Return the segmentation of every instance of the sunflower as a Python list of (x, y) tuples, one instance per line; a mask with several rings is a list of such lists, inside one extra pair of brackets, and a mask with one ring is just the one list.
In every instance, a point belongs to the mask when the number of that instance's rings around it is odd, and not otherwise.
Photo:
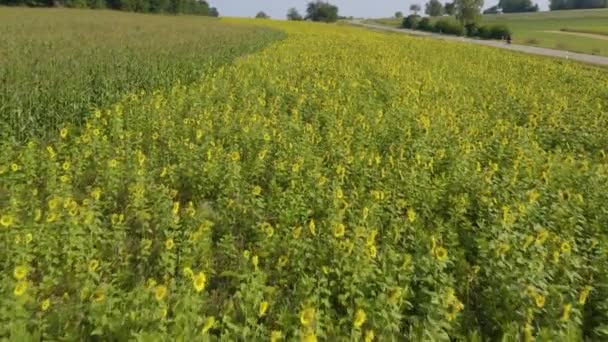
[(94, 272), (98, 269), (99, 265), (99, 261), (95, 259), (93, 259), (89, 262), (88, 267), (89, 272)]
[(441, 261), (445, 261), (446, 260), (448, 256), (448, 252), (446, 248), (442, 247), (436, 247), (434, 251), (434, 254), (437, 260)]
[(273, 330), (271, 333), (270, 338), (270, 342), (277, 342), (281, 340), (282, 338), (282, 332), (277, 330)]
[(44, 300), (43, 301), (40, 306), (42, 310), (43, 311), (47, 311), (49, 308), (51, 303), (49, 298), (48, 298)]
[(156, 299), (156, 300), (161, 301), (166, 297), (168, 290), (166, 286), (164, 285), (159, 285), (155, 287), (154, 291), (154, 295)]
[(165, 246), (167, 250), (172, 250), (175, 245), (174, 240), (170, 238), (165, 241)]
[(203, 272), (199, 272), (193, 279), (193, 284), (196, 291), (197, 292), (201, 292), (205, 287), (207, 280), (207, 279), (204, 273)]
[(14, 223), (14, 217), (11, 215), (5, 214), (0, 217), (0, 225), (7, 228), (13, 225)]
[(534, 301), (537, 307), (539, 308), (543, 308), (545, 304), (546, 298), (541, 294), (538, 293), (534, 295)]
[(258, 313), (259, 317), (261, 317), (265, 315), (267, 311), (269, 304), (266, 300), (264, 300), (259, 304)]
[(360, 328), (366, 320), (366, 314), (364, 310), (362, 309), (358, 309), (355, 314), (353, 324), (356, 329)]
[(334, 228), (333, 232), (335, 237), (338, 238), (344, 236), (345, 232), (345, 228), (344, 224), (340, 223), (339, 223), (335, 225)]
[(565, 322), (569, 320), (572, 307), (572, 305), (568, 303), (564, 305), (562, 315), (561, 320)]
[(28, 272), (28, 268), (24, 266), (19, 266), (15, 267), (13, 274), (16, 280), (21, 280), (26, 277), (26, 276)]
[(414, 209), (412, 208), (408, 208), (407, 211), (407, 217), (409, 222), (411, 223), (415, 222), (417, 215)]
[(314, 321), (316, 313), (315, 314), (315, 310), (316, 309), (308, 307), (310, 308), (305, 308), (300, 314), (300, 321), (303, 326), (307, 327), (311, 326)]
[(214, 326), (216, 321), (214, 316), (211, 316), (206, 319), (202, 329), (202, 333), (205, 334)]
[(25, 281), (22, 281), (18, 282), (13, 291), (14, 295), (18, 297), (22, 296), (26, 292), (28, 287), (28, 283)]

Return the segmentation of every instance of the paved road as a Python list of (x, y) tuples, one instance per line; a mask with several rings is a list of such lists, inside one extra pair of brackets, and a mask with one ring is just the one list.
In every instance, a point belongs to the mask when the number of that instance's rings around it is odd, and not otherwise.
[(572, 52), (529, 46), (513, 44), (509, 45), (503, 42), (494, 40), (483, 40), (437, 34), (428, 32), (396, 28), (383, 25), (365, 23), (359, 20), (352, 20), (351, 24), (378, 30), (430, 37), (450, 41), (463, 42), (500, 48), (510, 50), (539, 55), (561, 58), (570, 59), (582, 62), (599, 65), (608, 66), (608, 57), (597, 56)]

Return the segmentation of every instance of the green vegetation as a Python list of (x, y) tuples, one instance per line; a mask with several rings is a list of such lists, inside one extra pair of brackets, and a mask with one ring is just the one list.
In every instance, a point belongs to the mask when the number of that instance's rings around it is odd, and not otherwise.
[(514, 43), (585, 53), (608, 56), (608, 40), (597, 39), (592, 37), (575, 36), (558, 32), (563, 29), (576, 30), (580, 28), (586, 31), (595, 29), (606, 30), (608, 19), (608, 9), (596, 9), (594, 10), (577, 10), (495, 15), (488, 15), (483, 17), (482, 22), (487, 23), (507, 25), (513, 32)]
[(220, 16), (217, 8), (209, 6), (208, 2), (203, 0), (0, 0), (0, 5), (17, 6), (44, 7), (60, 7), (101, 9), (108, 8), (110, 9), (144, 13), (161, 13), (186, 14), (210, 16)]
[(444, 5), (438, 0), (431, 0), (425, 4), (425, 14), (426, 14), (432, 17), (439, 16), (441, 16), (444, 12)]
[(288, 20), (296, 21), (300, 21), (304, 19), (297, 9), (292, 7), (288, 10), (287, 17)]
[(490, 25), (480, 25), (475, 22), (471, 22), (465, 25), (461, 22), (451, 17), (444, 18), (440, 18), (436, 20), (431, 20), (431, 17), (426, 17), (422, 18), (416, 15), (411, 15), (403, 19), (402, 24), (403, 28), (459, 36), (465, 35), (469, 37), (476, 37), (484, 39), (493, 39), (497, 40), (504, 39), (512, 33), (507, 26), (498, 24)]
[(549, 0), (549, 6), (551, 10), (562, 10), (583, 9), (587, 9), (608, 8), (608, 0)]
[(256, 15), (255, 18), (260, 19), (268, 19), (271, 17), (263, 11), (259, 11)]
[[(603, 35), (608, 34), (608, 9), (596, 9), (592, 10), (576, 10), (509, 14), (493, 15), (484, 15), (481, 19), (481, 24), (496, 25), (505, 25), (513, 32), (513, 42), (517, 44), (532, 45), (542, 47), (597, 55), (608, 56), (608, 40), (590, 36), (575, 36), (559, 31), (561, 30)], [(395, 18), (373, 19), (377, 23), (390, 26), (399, 27), (402, 21)]]
[(151, 91), (173, 85), (177, 82), (188, 83), (198, 80), (203, 74), (239, 55), (250, 52), (281, 36), (279, 32), (264, 28), (239, 25), (227, 25), (216, 19), (190, 16), (154, 16), (111, 11), (99, 11), (68, 9), (44, 9), (0, 8), (0, 111), (0, 139), (23, 139), (55, 132), (59, 124), (81, 125), (92, 108), (112, 104), (131, 92)]
[[(467, 44), (421, 39), (345, 26), (287, 21), (226, 19), (222, 21), (274, 26), (287, 32), (287, 38), (206, 74), (196, 82), (145, 93), (134, 93), (92, 113), (81, 130), (73, 130), (69, 122), (47, 140), (33, 139), (23, 143), (0, 141), (0, 341), (188, 341), (335, 342), (434, 341), (576, 342), (608, 340), (608, 155), (607, 73), (601, 68)], [(213, 39), (224, 40), (224, 31)]]
[(336, 22), (339, 18), (338, 11), (339, 11), (338, 7), (327, 2), (316, 0), (318, 1), (309, 2), (307, 6), (307, 12), (306, 19), (318, 22), (327, 22), (325, 23)]
[(569, 28), (571, 27), (562, 28), (561, 30), (565, 32), (575, 32), (593, 34), (603, 35), (607, 35), (608, 37), (608, 26), (603, 27), (599, 26), (597, 27), (583, 27)]
[(499, 1), (496, 7), (497, 9), (501, 9), (503, 13), (508, 13), (529, 12), (538, 12), (539, 8), (538, 4), (533, 4), (531, 0), (499, 0)]

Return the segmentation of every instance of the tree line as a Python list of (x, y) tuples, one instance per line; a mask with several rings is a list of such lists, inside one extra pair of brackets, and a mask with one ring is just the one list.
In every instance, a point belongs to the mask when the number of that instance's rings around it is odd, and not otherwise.
[(604, 8), (608, 8), (608, 0), (550, 0), (549, 8), (552, 10), (558, 10), (581, 9), (589, 9)]
[[(290, 8), (287, 13), (287, 19), (293, 21), (309, 20), (319, 22), (335, 22), (339, 19), (345, 18), (338, 15), (338, 7), (327, 2), (318, 0), (307, 3), (306, 16), (301, 15), (296, 8)], [(266, 19), (270, 17), (263, 11), (259, 11), (255, 17), (259, 19)]]
[(168, 13), (179, 14), (177, 13), (219, 17), (219, 12), (216, 7), (211, 7), (208, 2), (201, 0), (0, 0), (0, 5), (13, 6), (52, 7), (65, 7), (82, 8), (101, 9), (105, 8), (109, 9), (147, 13)]
[[(432, 17), (441, 16), (445, 14), (450, 15), (456, 15), (457, 9), (466, 17), (473, 17), (481, 12), (483, 5), (483, 0), (456, 0), (443, 4), (438, 0), (431, 0), (425, 4), (424, 13)], [(535, 12), (539, 10), (538, 4), (533, 4), (531, 0), (499, 0), (498, 4), (483, 11), (483, 14), (508, 13)], [(608, 0), (550, 0), (549, 10), (587, 9), (604, 8), (608, 8)], [(422, 11), (422, 7), (418, 4), (412, 4), (409, 9), (415, 15)], [(399, 18), (403, 17), (403, 13), (399, 11), (395, 13), (395, 17)]]

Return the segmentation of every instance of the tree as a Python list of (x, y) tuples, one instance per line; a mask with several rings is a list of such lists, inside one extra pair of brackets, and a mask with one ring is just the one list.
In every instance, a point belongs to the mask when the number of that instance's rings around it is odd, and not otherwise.
[(418, 11), (419, 13), (421, 10), (421, 6), (418, 4), (412, 4), (409, 9), (410, 9), (411, 12), (414, 12), (414, 15), (418, 15)]
[(211, 8), (206, 0), (0, 0), (0, 5), (22, 5), (48, 7), (55, 7), (60, 6), (80, 8), (91, 8), (95, 9), (104, 8), (108, 8), (116, 10), (140, 12), (145, 13), (180, 13), (209, 16), (220, 16), (216, 8)]
[(209, 11), (209, 15), (213, 17), (219, 17), (219, 12), (217, 8), (215, 7), (211, 7)]
[(288, 11), (287, 16), (288, 20), (296, 21), (300, 21), (304, 19), (303, 18), (297, 10), (296, 8), (290, 8)]
[(481, 9), (483, 6), (483, 0), (454, 0), (455, 8), (455, 13), (458, 20), (463, 24), (467, 24), (476, 22), (479, 18), (481, 13)]
[(416, 15), (410, 15), (406, 17), (405, 17), (402, 22), (402, 26), (403, 28), (412, 29), (416, 29), (421, 19), (420, 16)]
[(531, 0), (499, 0), (498, 7), (505, 13), (529, 12), (538, 11), (538, 6), (532, 4)]
[(265, 13), (266, 12), (261, 11), (256, 14), (255, 18), (260, 19), (266, 19), (270, 17)]
[(443, 13), (443, 6), (439, 0), (430, 0), (425, 6), (425, 13), (430, 16), (432, 17), (441, 16)]
[(604, 8), (608, 8), (608, 0), (550, 0), (549, 6), (550, 10), (556, 10), (579, 9), (585, 9)]
[(401, 11), (397, 11), (394, 16), (394, 17), (399, 19), (403, 18), (403, 13)]
[(452, 1), (452, 3), (445, 3), (444, 8), (445, 13), (451, 16), (455, 14), (455, 5)]
[(151, 0), (150, 3), (150, 12), (157, 13), (162, 13), (168, 11), (169, 5), (169, 0)]
[(317, 1), (308, 3), (307, 8), (307, 14), (306, 19), (319, 22), (334, 22), (338, 20), (338, 7), (330, 4), (328, 2)]

